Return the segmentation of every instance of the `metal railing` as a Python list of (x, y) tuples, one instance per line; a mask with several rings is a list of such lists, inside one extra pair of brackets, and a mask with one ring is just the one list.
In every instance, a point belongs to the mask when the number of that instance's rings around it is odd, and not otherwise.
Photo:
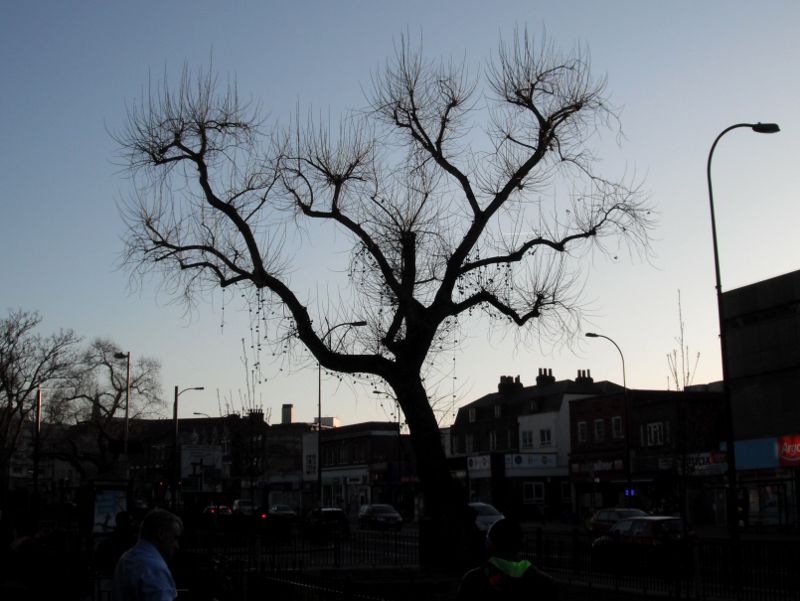
[[(743, 570), (738, 579), (731, 573), (731, 550), (728, 540), (692, 540), (667, 552), (652, 554), (638, 550), (621, 560), (605, 561), (592, 552), (590, 535), (582, 529), (553, 533), (540, 528), (527, 533), (523, 556), (564, 584), (568, 599), (651, 598), (713, 600), (734, 599), (744, 601), (800, 600), (800, 545), (790, 540), (740, 541)], [(211, 572), (227, 578), (218, 588), (236, 591), (236, 599), (245, 599), (247, 590), (268, 592), (282, 599), (318, 600), (361, 599), (393, 599), (392, 586), (386, 585), (381, 594), (380, 579), (384, 576), (387, 582), (398, 581), (398, 574), (419, 572), (419, 532), (414, 528), (405, 528), (399, 532), (353, 530), (348, 537), (308, 537), (298, 530), (285, 532), (280, 536), (238, 532), (198, 533), (194, 541), (186, 541), (182, 547), (207, 563), (215, 557), (218, 563)], [(375, 587), (348, 587), (348, 582), (369, 580)]]

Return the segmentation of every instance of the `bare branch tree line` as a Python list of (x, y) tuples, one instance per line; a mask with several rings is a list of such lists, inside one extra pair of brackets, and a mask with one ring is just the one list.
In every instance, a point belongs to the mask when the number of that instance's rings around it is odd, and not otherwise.
[[(120, 439), (120, 431), (111, 423), (124, 414), (127, 389), (127, 363), (114, 357), (121, 352), (120, 347), (110, 340), (99, 338), (85, 345), (81, 337), (71, 330), (63, 330), (46, 336), (38, 332), (42, 319), (40, 313), (19, 309), (10, 312), (0, 322), (0, 466), (5, 471), (26, 427), (31, 428), (37, 419), (38, 396), (42, 396), (42, 421), (48, 425), (74, 425), (88, 422), (96, 442), (90, 454), (79, 447), (75, 440), (63, 440), (68, 447), (54, 453), (83, 471), (85, 462), (89, 462), (102, 471), (114, 465), (121, 451), (113, 449), (112, 441)], [(131, 373), (130, 416), (134, 418), (155, 417), (164, 405), (160, 393), (160, 363), (151, 357), (133, 358)]]

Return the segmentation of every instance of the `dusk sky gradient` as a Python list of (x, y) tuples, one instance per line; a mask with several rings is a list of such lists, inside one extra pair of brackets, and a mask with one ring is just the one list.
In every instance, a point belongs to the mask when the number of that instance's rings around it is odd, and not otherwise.
[[(727, 135), (716, 150), (712, 169), (724, 291), (800, 268), (800, 45), (797, 40), (800, 3), (792, 1), (452, 1), (230, 2), (190, 1), (7, 1), (0, 4), (0, 183), (0, 309), (39, 310), (44, 317), (43, 334), (70, 327), (85, 338), (108, 337), (136, 356), (160, 359), (165, 399), (170, 407), (173, 386), (206, 388), (181, 397), (181, 418), (195, 411), (218, 415), (218, 396), (239, 408), (239, 390), (245, 388), (241, 338), (250, 339), (246, 315), (236, 315), (233, 300), (227, 301), (223, 329), (220, 293), (212, 294), (190, 314), (159, 293), (156, 278), (131, 292), (126, 272), (118, 268), (124, 230), (117, 205), (132, 189), (116, 159), (118, 148), (109, 133), (124, 127), (126, 105), (135, 102), (149, 81), (178, 74), (185, 62), (192, 70), (212, 63), (221, 77), (236, 77), (241, 95), (258, 102), (273, 124), (286, 124), (296, 109), (334, 116), (366, 106), (364, 92), (405, 31), (422, 40), (427, 58), (465, 59), (475, 74), (496, 48), (501, 35), (509, 39), (516, 27), (542, 32), (565, 52), (580, 43), (590, 51), (594, 75), (608, 77), (607, 92), (619, 110), (624, 139), (605, 134), (599, 149), (604, 176), (637, 176), (658, 214), (650, 257), (630, 256), (626, 249), (582, 257), (585, 276), (583, 329), (611, 336), (624, 351), (629, 387), (666, 389), (668, 375), (667, 354), (677, 346), (679, 289), (690, 354), (700, 353), (695, 384), (720, 379), (720, 365), (706, 166), (710, 144), (725, 127), (738, 122), (778, 122), (782, 132), (763, 136), (742, 128)], [(450, 425), (455, 408), (495, 390), (500, 375), (520, 375), (524, 384), (533, 384), (538, 368), (550, 368), (557, 379), (574, 378), (578, 370), (589, 369), (596, 380), (623, 381), (618, 353), (607, 341), (581, 338), (573, 348), (519, 344), (514, 335), (489, 336), (485, 327), (469, 324), (459, 354), (444, 357), (442, 393), (452, 400), (441, 425)], [(276, 423), (283, 403), (294, 403), (296, 419), (310, 422), (317, 413), (317, 370), (312, 360), (284, 372), (269, 366), (255, 394)], [(386, 418), (391, 409), (372, 393), (372, 385), (350, 387), (329, 376), (324, 380), (324, 414), (337, 416), (345, 423)], [(328, 276), (312, 264), (302, 266), (305, 276), (325, 281)], [(313, 240), (305, 253), (326, 253), (326, 240)]]

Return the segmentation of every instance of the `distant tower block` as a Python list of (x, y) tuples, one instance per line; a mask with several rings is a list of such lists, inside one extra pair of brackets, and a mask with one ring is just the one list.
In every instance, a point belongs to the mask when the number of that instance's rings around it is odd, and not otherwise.
[(293, 404), (282, 404), (282, 413), (281, 424), (290, 424), (294, 422), (294, 417)]

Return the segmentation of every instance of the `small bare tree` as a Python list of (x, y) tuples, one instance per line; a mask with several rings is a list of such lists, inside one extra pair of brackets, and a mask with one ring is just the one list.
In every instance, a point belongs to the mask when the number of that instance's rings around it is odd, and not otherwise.
[[(473, 311), (480, 310), (500, 324), (570, 339), (577, 329), (577, 272), (570, 264), (587, 242), (603, 250), (605, 239), (625, 240), (638, 250), (647, 248), (650, 213), (636, 186), (599, 176), (590, 143), (597, 129), (617, 123), (605, 96), (605, 82), (592, 79), (587, 54), (562, 55), (546, 41), (537, 45), (525, 31), (500, 46), (481, 78), (472, 78), (464, 65), (428, 62), (401, 37), (394, 57), (373, 78), (369, 112), (349, 115), (337, 127), (309, 121), (267, 133), (257, 111), (241, 102), (234, 86), (220, 86), (213, 74), (184, 75), (176, 87), (165, 83), (130, 109), (127, 126), (116, 136), (136, 186), (123, 215), (128, 227), (125, 261), (134, 276), (160, 271), (170, 291), (191, 303), (195, 295), (217, 287), (243, 286), (263, 317), (262, 337), (280, 345), (298, 340), (326, 370), (372, 376), (388, 386), (405, 414), (416, 454), (427, 514), (439, 518), (459, 497), (448, 467), (424, 378), (424, 367), (443, 339), (458, 328)], [(323, 299), (298, 284), (291, 241), (330, 231), (350, 246), (350, 267), (342, 284)], [(565, 197), (544, 202), (544, 195), (557, 183), (568, 191)], [(267, 325), (280, 317), (286, 328), (267, 331)], [(472, 121), (487, 123), (481, 134)], [(337, 253), (329, 253), (333, 275)]]
[(0, 501), (4, 499), (7, 483), (9, 461), (15, 450), (23, 427), (31, 426), (36, 417), (36, 408), (39, 389), (59, 386), (74, 361), (75, 348), (80, 339), (72, 330), (64, 330), (46, 337), (36, 332), (43, 319), (39, 313), (20, 310), (9, 312), (8, 318), (0, 320)]
[(678, 290), (678, 302), (679, 334), (675, 340), (678, 345), (679, 349), (673, 349), (667, 356), (669, 370), (668, 385), (668, 390), (672, 382), (675, 386), (675, 389), (680, 391), (691, 385), (699, 363), (700, 353), (696, 353), (692, 364), (689, 348), (685, 341), (685, 324), (682, 314), (682, 308), (680, 290)]

